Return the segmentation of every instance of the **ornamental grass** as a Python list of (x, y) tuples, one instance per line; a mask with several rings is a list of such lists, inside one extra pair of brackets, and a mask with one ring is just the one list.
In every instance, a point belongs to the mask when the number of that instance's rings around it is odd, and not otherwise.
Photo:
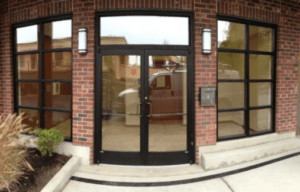
[(14, 185), (18, 184), (18, 179), (21, 177), (25, 177), (25, 173), (33, 169), (30, 164), (26, 161), (25, 156), (26, 158), (26, 153), (25, 149), (16, 144), (19, 140), (19, 134), (29, 130), (25, 125), (21, 125), (21, 121), (25, 118), (22, 117), (23, 114), (18, 115), (14, 115), (10, 115), (6, 118), (0, 115), (0, 189), (6, 189), (10, 190)]

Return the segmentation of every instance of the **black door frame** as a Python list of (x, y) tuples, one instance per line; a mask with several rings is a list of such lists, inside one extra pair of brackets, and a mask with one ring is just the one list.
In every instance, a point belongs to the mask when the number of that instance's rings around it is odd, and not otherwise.
[[(94, 164), (105, 163), (115, 164), (138, 165), (164, 165), (168, 164), (195, 163), (195, 138), (194, 134), (195, 126), (195, 117), (194, 70), (194, 25), (193, 12), (187, 11), (171, 11), (133, 10), (123, 10), (119, 11), (104, 11), (96, 13), (95, 22), (95, 47), (96, 45), (95, 54), (95, 113), (94, 120), (95, 118), (94, 135)], [(101, 127), (102, 123), (102, 118), (98, 118), (102, 115), (102, 55), (113, 53), (114, 54), (126, 55), (130, 54), (141, 55), (142, 62), (146, 63), (146, 56), (145, 52), (146, 50), (152, 53), (174, 55), (174, 53), (178, 51), (187, 53), (188, 61), (187, 71), (188, 91), (187, 97), (188, 111), (188, 120), (187, 147), (188, 153), (186, 152), (147, 153), (148, 146), (141, 143), (141, 153), (121, 152), (110, 152), (106, 151), (104, 156), (101, 145), (102, 131)], [(100, 17), (111, 16), (125, 16), (128, 15), (143, 15), (189, 17), (189, 46), (160, 45), (100, 45)], [(141, 78), (141, 85), (145, 85), (146, 83), (145, 78)], [(185, 153), (182, 159), (178, 158), (178, 153)], [(141, 109), (141, 113), (146, 113), (142, 110), (147, 110), (147, 106), (143, 106)], [(166, 160), (171, 159), (178, 159), (177, 163)], [(117, 160), (120, 158), (124, 158), (122, 164)], [(141, 65), (141, 70), (144, 71), (145, 65)], [(145, 86), (141, 86), (141, 90), (146, 88)], [(145, 133), (141, 131), (141, 135), (145, 135)], [(146, 120), (141, 121), (146, 123)], [(143, 131), (146, 129), (140, 129)]]

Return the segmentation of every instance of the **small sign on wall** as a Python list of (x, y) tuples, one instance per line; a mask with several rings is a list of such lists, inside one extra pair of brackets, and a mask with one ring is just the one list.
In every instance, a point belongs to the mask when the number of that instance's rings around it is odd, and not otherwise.
[(201, 87), (203, 88), (199, 88), (199, 101), (201, 106), (212, 106), (216, 105), (216, 88), (214, 87)]

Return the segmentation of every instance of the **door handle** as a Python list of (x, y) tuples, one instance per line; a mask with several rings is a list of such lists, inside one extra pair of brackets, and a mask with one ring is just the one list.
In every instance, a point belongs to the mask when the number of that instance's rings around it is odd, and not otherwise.
[(147, 117), (151, 117), (152, 115), (152, 104), (149, 102), (146, 104), (149, 105), (150, 109), (150, 112), (148, 116), (147, 114)]
[(137, 113), (136, 114), (141, 117), (143, 116), (140, 114), (139, 113), (139, 105), (140, 107), (142, 103), (138, 103), (140, 104), (137, 104)]

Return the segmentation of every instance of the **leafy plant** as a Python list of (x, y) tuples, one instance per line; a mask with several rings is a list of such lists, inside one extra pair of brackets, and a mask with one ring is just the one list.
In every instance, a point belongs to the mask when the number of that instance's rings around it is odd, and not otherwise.
[(23, 119), (23, 113), (17, 116), (16, 114), (7, 116), (7, 119), (0, 115), (0, 190), (6, 188), (8, 189), (18, 182), (18, 177), (25, 177), (25, 173), (29, 171), (29, 170), (33, 171), (33, 169), (29, 163), (25, 160), (26, 154), (25, 150), (16, 144), (20, 139), (18, 135), (26, 131), (30, 131), (26, 127), (26, 125), (22, 125), (21, 123)]
[(64, 136), (60, 131), (50, 128), (52, 129), (46, 130), (48, 129), (38, 129), (35, 134), (38, 136), (38, 141), (36, 142), (38, 146), (38, 150), (41, 152), (42, 156), (47, 157), (51, 157), (52, 155), (52, 153), (56, 147), (57, 144), (58, 146), (60, 142), (64, 141)]

